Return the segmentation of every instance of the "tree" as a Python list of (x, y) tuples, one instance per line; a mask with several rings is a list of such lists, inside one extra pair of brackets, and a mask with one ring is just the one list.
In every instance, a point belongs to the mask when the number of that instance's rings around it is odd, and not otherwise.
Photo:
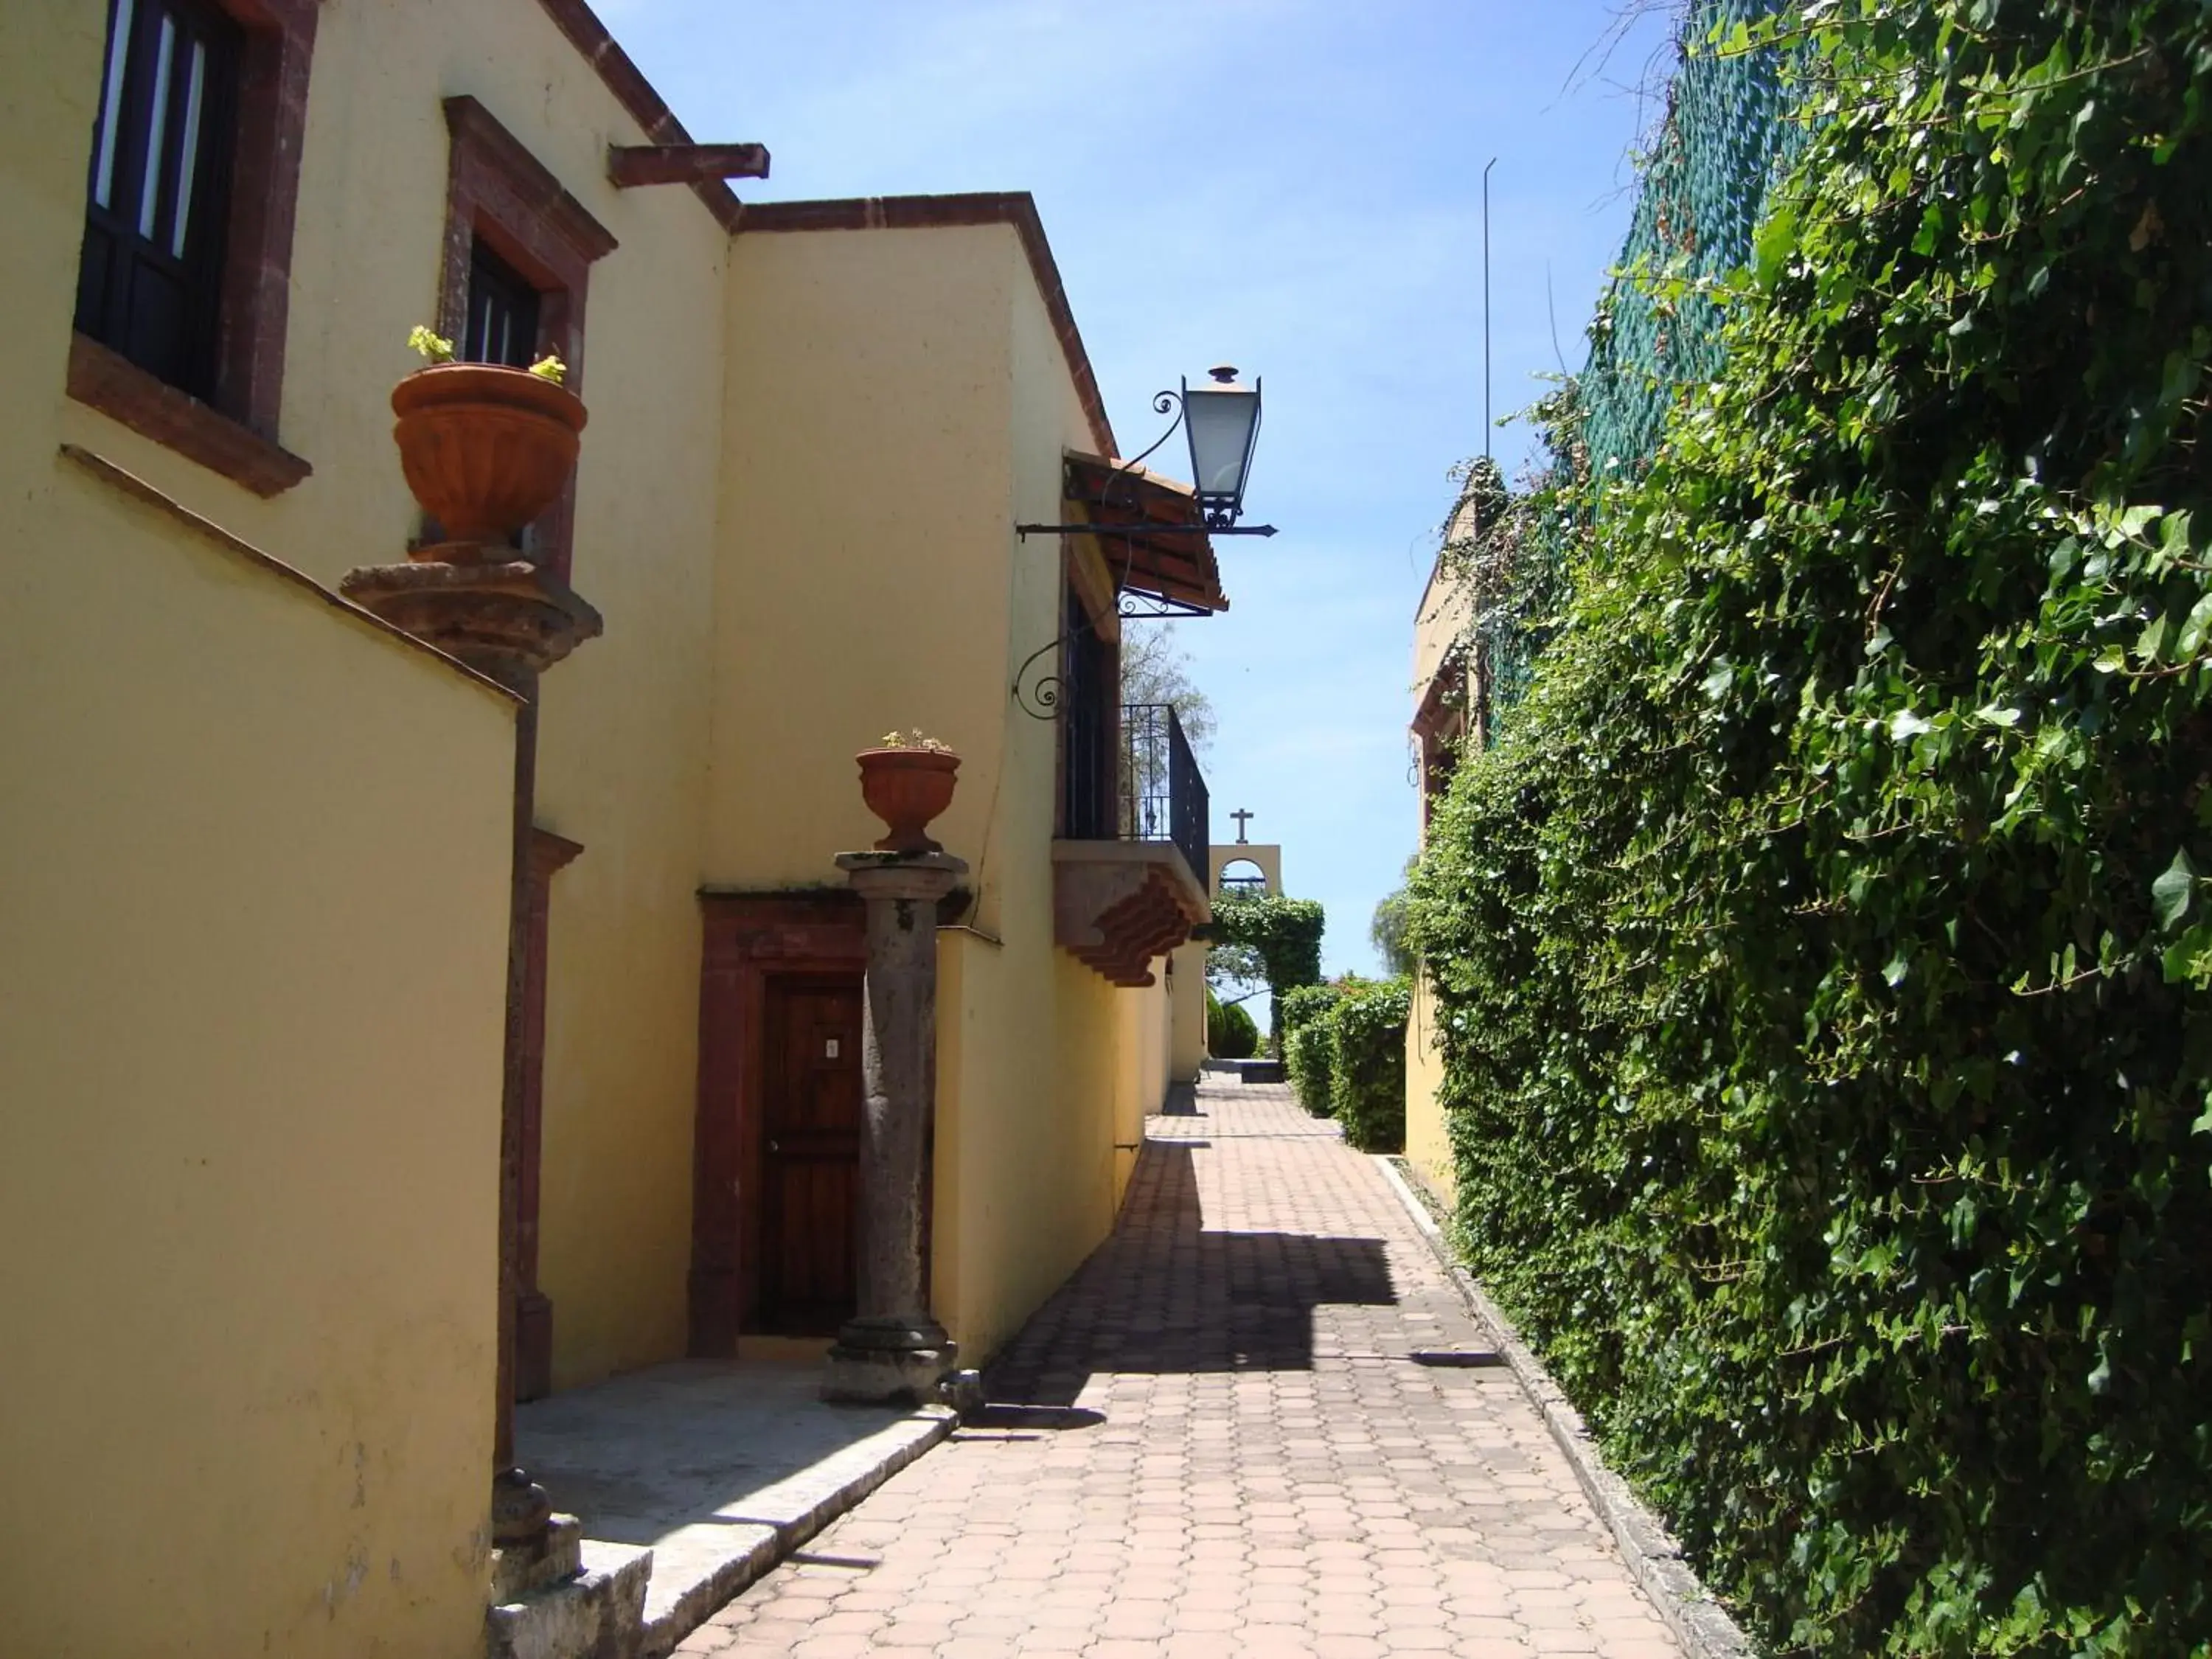
[(1127, 704), (1166, 704), (1174, 709), (1193, 750), (1203, 752), (1209, 747), (1218, 724), (1208, 696), (1190, 679), (1190, 659), (1160, 623), (1140, 624), (1131, 623), (1123, 627), (1121, 652), (1122, 702)]
[(1239, 1005), (1268, 990), (1265, 964), (1257, 948), (1249, 944), (1224, 942), (1212, 945), (1206, 953), (1205, 973), (1209, 988), (1224, 1006)]
[(1406, 939), (1409, 900), (1407, 884), (1419, 861), (1418, 854), (1407, 858), (1400, 886), (1376, 903), (1370, 923), (1370, 939), (1383, 965), (1386, 978), (1408, 978), (1414, 971), (1417, 957)]

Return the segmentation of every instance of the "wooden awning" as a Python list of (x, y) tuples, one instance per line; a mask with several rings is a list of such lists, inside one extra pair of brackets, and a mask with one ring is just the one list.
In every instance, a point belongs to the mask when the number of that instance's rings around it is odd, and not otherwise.
[(1066, 456), (1064, 491), (1069, 521), (1097, 525), (1099, 550), (1121, 588), (1213, 613), (1228, 609), (1211, 539), (1200, 522), (1192, 487), (1138, 467), (1120, 472), (1118, 461), (1071, 451)]

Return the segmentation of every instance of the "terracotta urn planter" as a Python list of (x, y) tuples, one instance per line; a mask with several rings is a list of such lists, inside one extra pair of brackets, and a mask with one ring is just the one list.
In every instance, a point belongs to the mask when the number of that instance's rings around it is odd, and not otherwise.
[(560, 385), (525, 370), (479, 363), (449, 362), (434, 365), (402, 378), (391, 394), (403, 471), (412, 494), (452, 542), (500, 544), (543, 514), (556, 501), (575, 465), (587, 411), (579, 398)]
[(874, 843), (876, 850), (904, 854), (942, 852), (941, 844), (927, 835), (927, 825), (947, 808), (954, 793), (960, 757), (946, 750), (921, 748), (874, 748), (857, 754), (863, 799), (870, 811), (886, 823), (888, 833)]

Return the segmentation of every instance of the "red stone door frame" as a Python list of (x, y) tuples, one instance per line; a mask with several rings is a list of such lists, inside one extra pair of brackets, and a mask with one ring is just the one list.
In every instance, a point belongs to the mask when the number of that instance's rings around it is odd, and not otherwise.
[(690, 1352), (697, 1357), (732, 1355), (739, 1333), (752, 1328), (760, 1300), (753, 1197), (761, 1191), (765, 1016), (768, 983), (777, 975), (860, 975), (866, 965), (865, 915), (855, 895), (836, 890), (762, 894), (703, 894), (698, 1087), (696, 1123), (692, 1256), (689, 1277)]

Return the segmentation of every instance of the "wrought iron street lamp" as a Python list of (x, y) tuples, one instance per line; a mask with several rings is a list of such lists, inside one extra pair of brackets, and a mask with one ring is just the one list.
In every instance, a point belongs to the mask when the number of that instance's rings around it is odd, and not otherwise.
[[(1224, 364), (1209, 370), (1209, 382), (1193, 386), (1185, 380), (1179, 390), (1162, 390), (1152, 401), (1155, 412), (1176, 416), (1167, 428), (1136, 458), (1117, 463), (1093, 506), (1114, 505), (1115, 486), (1134, 471), (1182, 427), (1188, 445), (1195, 501), (1200, 526), (1209, 535), (1273, 537), (1277, 530), (1271, 525), (1242, 526), (1243, 502), (1261, 423), (1261, 382), (1256, 378), (1249, 387), (1237, 380), (1236, 368)], [(1110, 534), (1127, 526), (1088, 522), (1071, 524), (1017, 524), (1018, 535), (1075, 533)]]
[(1203, 520), (1211, 532), (1231, 532), (1243, 512), (1243, 500), (1261, 423), (1261, 387), (1257, 379), (1249, 388), (1237, 381), (1235, 368), (1222, 364), (1209, 370), (1211, 383), (1193, 388), (1185, 380), (1182, 393), (1182, 416), (1191, 457), (1193, 482)]
[[(1155, 537), (1274, 536), (1275, 526), (1238, 524), (1261, 422), (1261, 392), (1257, 378), (1249, 387), (1237, 381), (1236, 368), (1224, 365), (1209, 371), (1209, 383), (1158, 392), (1152, 402), (1156, 414), (1175, 416), (1167, 428), (1134, 458), (1115, 461), (1093, 495), (1087, 482), (1081, 499), (1068, 501), (1093, 516), (1073, 523), (1017, 523), (1018, 536), (1075, 534), (1124, 538), (1133, 559), (1139, 541)], [(1192, 523), (1152, 518), (1118, 493), (1180, 427), (1185, 431), (1193, 471)], [(1032, 684), (1030, 674), (1079, 633), (1096, 632), (1097, 623), (1087, 619), (1036, 648), (1017, 668), (1012, 689), (1017, 705), (1036, 720), (1053, 720), (1061, 712), (1062, 677), (1048, 672)], [(1115, 613), (1126, 620), (1204, 614), (1217, 608), (1167, 591), (1130, 591), (1124, 580), (1116, 582)], [(1119, 520), (1109, 514), (1134, 509), (1136, 516)], [(1164, 493), (1171, 500), (1182, 493), (1171, 489)]]

